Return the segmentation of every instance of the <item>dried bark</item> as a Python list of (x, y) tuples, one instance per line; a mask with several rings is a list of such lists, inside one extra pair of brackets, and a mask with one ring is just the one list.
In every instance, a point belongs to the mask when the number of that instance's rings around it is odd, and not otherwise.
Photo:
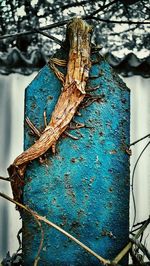
[(28, 149), (22, 153), (15, 159), (13, 163), (8, 169), (9, 175), (11, 179), (11, 184), (13, 192), (14, 198), (16, 201), (21, 202), (22, 194), (22, 186), (24, 186), (24, 174), (28, 163), (42, 155), (55, 144), (61, 135), (65, 130), (76, 112), (79, 105), (82, 101), (86, 95), (85, 88), (89, 75), (89, 71), (91, 66), (90, 57), (91, 46), (90, 41), (92, 28), (85, 22), (78, 18), (75, 18), (68, 24), (66, 38), (69, 43), (70, 48), (68, 61), (67, 68), (67, 73), (64, 80), (62, 91), (59, 98), (54, 110), (50, 121), (48, 125), (43, 132), (38, 140)]

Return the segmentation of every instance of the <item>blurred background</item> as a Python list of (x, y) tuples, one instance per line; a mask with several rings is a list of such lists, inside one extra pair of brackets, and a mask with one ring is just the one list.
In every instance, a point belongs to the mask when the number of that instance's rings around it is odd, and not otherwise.
[[(149, 162), (150, 156), (150, 146), (148, 146), (142, 155), (135, 169), (135, 167), (138, 157), (149, 141), (150, 131), (150, 58), (149, 54), (150, 32), (150, 7), (147, 0), (139, 1), (132, 0), (126, 1), (122, 0), (118, 1), (85, 1), (87, 0), (71, 1), (67, 0), (64, 2), (57, 0), (4, 0), (0, 2), (0, 20), (1, 24), (0, 31), (0, 152), (0, 176), (7, 177), (7, 168), (12, 162), (23, 150), (23, 130), (24, 108), (24, 95), (25, 89), (44, 65), (59, 46), (60, 42), (65, 39), (65, 34), (66, 24), (69, 19), (77, 15), (81, 16), (94, 26), (94, 30), (92, 42), (100, 49), (100, 53), (106, 56), (110, 64), (122, 78), (131, 90), (131, 143), (147, 135), (148, 137), (132, 146), (131, 167), (131, 192), (133, 188), (135, 200), (135, 204), (133, 204), (133, 195), (131, 194), (130, 207), (130, 224), (137, 223), (147, 219), (150, 213), (150, 166)], [(18, 213), (12, 204), (0, 198), (0, 262), (9, 250), (11, 254), (16, 251), (18, 247), (18, 243), (16, 235), (21, 226), (21, 221)], [(0, 191), (11, 196), (11, 191), (9, 182), (0, 180)], [(148, 227), (143, 236), (143, 241), (150, 251), (150, 227)]]

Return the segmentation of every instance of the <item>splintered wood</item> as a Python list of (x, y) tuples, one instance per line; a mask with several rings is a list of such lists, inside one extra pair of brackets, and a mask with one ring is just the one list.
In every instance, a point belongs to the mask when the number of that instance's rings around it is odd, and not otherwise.
[[(41, 134), (38, 140), (28, 149), (22, 153), (15, 159), (13, 163), (8, 169), (9, 175), (11, 179), (11, 183), (13, 194), (15, 200), (21, 202), (22, 200), (22, 188), (24, 184), (24, 174), (28, 163), (44, 154), (48, 149), (52, 148), (52, 151), (55, 151), (55, 146), (57, 141), (63, 132), (64, 132), (77, 111), (78, 107), (84, 98), (86, 94), (85, 88), (89, 75), (91, 64), (90, 60), (91, 44), (90, 42), (91, 36), (92, 27), (85, 22), (78, 18), (74, 18), (67, 26), (67, 31), (66, 38), (69, 43), (69, 55), (67, 67), (67, 73), (65, 77), (54, 67), (56, 60), (55, 58), (54, 63), (51, 58), (49, 65), (53, 62), (52, 69), (53, 69), (58, 78), (60, 78), (63, 82), (63, 87), (57, 103), (53, 112), (49, 123)], [(63, 66), (66, 62), (61, 62)]]

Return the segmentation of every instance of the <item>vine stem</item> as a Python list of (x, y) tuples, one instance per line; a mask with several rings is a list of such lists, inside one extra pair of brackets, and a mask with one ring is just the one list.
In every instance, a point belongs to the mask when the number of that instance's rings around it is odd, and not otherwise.
[(130, 147), (145, 139), (150, 137), (150, 134), (148, 134), (143, 137), (137, 140), (130, 144)]
[(4, 177), (0, 176), (0, 180), (6, 181), (10, 182), (10, 178), (8, 177)]
[[(125, 255), (131, 248), (133, 244), (131, 240), (124, 248), (115, 258), (112, 262), (113, 265), (119, 264), (118, 263)], [(150, 216), (141, 227), (137, 233), (134, 237), (135, 240), (139, 238), (140, 236), (144, 231), (149, 224), (150, 222)]]

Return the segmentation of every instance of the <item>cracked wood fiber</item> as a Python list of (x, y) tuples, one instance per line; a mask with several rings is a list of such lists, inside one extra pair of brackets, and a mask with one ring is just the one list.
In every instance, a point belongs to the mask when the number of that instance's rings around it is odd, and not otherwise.
[(79, 105), (82, 101), (86, 93), (85, 90), (86, 82), (89, 76), (89, 72), (91, 64), (90, 61), (90, 42), (91, 32), (92, 28), (85, 22), (80, 19), (75, 18), (68, 24), (67, 33), (67, 40), (69, 43), (69, 54), (66, 77), (64, 78), (62, 90), (60, 96), (53, 112), (49, 123), (42, 133), (39, 139), (29, 148), (21, 154), (15, 159), (13, 163), (8, 169), (9, 174), (11, 179), (12, 191), (13, 191), (14, 199), (20, 202), (22, 195), (22, 187), (24, 184), (24, 175), (27, 164), (31, 161), (39, 157), (45, 153), (52, 145), (56, 145), (57, 141), (61, 135), (65, 130), (76, 112)]

